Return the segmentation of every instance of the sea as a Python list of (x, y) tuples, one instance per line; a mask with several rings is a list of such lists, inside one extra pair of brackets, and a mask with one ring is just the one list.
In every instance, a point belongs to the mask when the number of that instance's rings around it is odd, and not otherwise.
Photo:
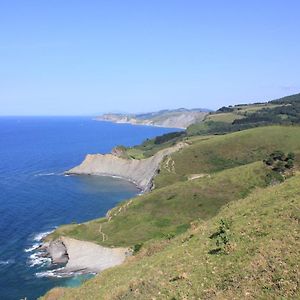
[(65, 176), (63, 172), (80, 163), (88, 153), (108, 153), (116, 145), (132, 146), (140, 143), (148, 138), (174, 131), (173, 129), (145, 126), (136, 126), (128, 124), (118, 124), (96, 121), (89, 117), (0, 117), (0, 296), (0, 300), (23, 299), (35, 299), (44, 294), (50, 289), (57, 286), (65, 286), (70, 287), (78, 285), (92, 275), (77, 275), (70, 277), (60, 278), (46, 275), (50, 267), (49, 259), (41, 257), (36, 249), (40, 244), (43, 237), (60, 225), (75, 222), (77, 223), (104, 216), (109, 209), (113, 207), (119, 202), (137, 195), (140, 191), (132, 183), (116, 178), (97, 176)]

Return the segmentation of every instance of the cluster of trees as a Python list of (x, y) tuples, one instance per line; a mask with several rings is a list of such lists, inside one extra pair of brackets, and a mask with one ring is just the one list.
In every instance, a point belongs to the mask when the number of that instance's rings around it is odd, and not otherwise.
[(185, 131), (181, 131), (179, 132), (173, 132), (169, 133), (159, 136), (157, 136), (154, 140), (154, 144), (158, 145), (167, 142), (174, 140), (176, 140), (178, 138), (186, 135), (186, 133)]
[(279, 173), (283, 173), (288, 169), (292, 169), (294, 166), (295, 154), (292, 152), (286, 154), (282, 151), (278, 150), (271, 153), (264, 161), (265, 164), (271, 167), (272, 170)]
[(276, 104), (286, 104), (299, 103), (300, 101), (300, 93), (298, 94), (296, 94), (288, 96), (278, 99), (270, 101), (269, 102), (269, 103)]
[(233, 125), (238, 124), (261, 123), (262, 125), (275, 124), (300, 124), (300, 101), (296, 102), (297, 101), (285, 105), (272, 108), (266, 108), (262, 109), (250, 114), (248, 114), (242, 119), (238, 119), (233, 122)]
[(218, 113), (222, 113), (233, 112), (234, 110), (235, 109), (231, 106), (227, 107), (224, 106), (222, 107), (215, 112)]

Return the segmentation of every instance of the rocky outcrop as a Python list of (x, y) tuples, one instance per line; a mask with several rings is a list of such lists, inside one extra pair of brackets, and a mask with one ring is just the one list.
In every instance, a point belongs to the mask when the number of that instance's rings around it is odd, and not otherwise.
[(51, 258), (53, 264), (63, 264), (67, 263), (69, 258), (68, 256), (67, 249), (62, 240), (61, 239), (57, 239), (59, 240), (56, 240), (49, 242), (46, 251), (47, 249), (48, 254)]
[(150, 190), (152, 186), (152, 180), (156, 173), (162, 160), (168, 155), (181, 148), (186, 144), (180, 143), (173, 147), (167, 148), (157, 152), (154, 156), (144, 159), (127, 159), (116, 156), (112, 154), (91, 154), (87, 155), (84, 161), (78, 166), (66, 172), (66, 174), (83, 175), (91, 175), (114, 176), (122, 178), (131, 181), (144, 191)]
[(118, 265), (124, 262), (126, 257), (131, 254), (130, 250), (127, 248), (110, 248), (101, 246), (94, 243), (85, 241), (81, 241), (71, 238), (66, 237), (62, 237), (62, 241), (66, 247), (69, 259), (67, 264), (65, 268), (68, 271), (80, 270), (85, 269), (91, 272), (99, 272), (111, 267)]
[(123, 263), (127, 256), (131, 255), (131, 251), (127, 248), (112, 248), (104, 247), (88, 241), (82, 241), (67, 237), (61, 237), (58, 239), (44, 244), (44, 248), (50, 258), (54, 264), (66, 264), (63, 268), (59, 268), (54, 273), (52, 270), (51, 274), (68, 276), (68, 274), (79, 272), (82, 273), (97, 273), (106, 269)]

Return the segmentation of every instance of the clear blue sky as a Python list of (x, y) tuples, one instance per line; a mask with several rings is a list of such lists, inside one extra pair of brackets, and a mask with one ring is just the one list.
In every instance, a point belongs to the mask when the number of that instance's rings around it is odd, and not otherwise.
[(36, 0), (0, 1), (0, 115), (69, 115), (91, 114), (110, 111), (133, 112), (151, 111), (164, 108), (191, 107), (205, 107), (214, 109), (224, 105), (246, 102), (267, 100), (300, 91), (300, 1), (266, 1), (262, 0), (245, 1), (157, 0), (93, 0), (54, 0), (48, 1)]

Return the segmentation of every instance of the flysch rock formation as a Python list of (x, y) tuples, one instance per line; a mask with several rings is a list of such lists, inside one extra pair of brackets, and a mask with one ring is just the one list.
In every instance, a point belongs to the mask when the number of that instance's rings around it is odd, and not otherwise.
[(123, 263), (127, 256), (131, 255), (131, 251), (127, 248), (112, 248), (104, 247), (88, 241), (82, 241), (67, 237), (61, 237), (58, 239), (44, 244), (44, 248), (54, 264), (66, 264), (64, 268), (57, 269), (56, 274), (67, 274), (71, 272), (91, 273), (97, 273), (106, 269)]
[(179, 143), (172, 147), (164, 149), (158, 152), (154, 156), (144, 159), (130, 159), (122, 158), (112, 154), (89, 154), (80, 165), (69, 170), (64, 174), (75, 175), (93, 175), (112, 176), (119, 177), (132, 182), (144, 191), (150, 190), (152, 186), (152, 180), (156, 173), (162, 160), (167, 156), (185, 146), (185, 143)]

